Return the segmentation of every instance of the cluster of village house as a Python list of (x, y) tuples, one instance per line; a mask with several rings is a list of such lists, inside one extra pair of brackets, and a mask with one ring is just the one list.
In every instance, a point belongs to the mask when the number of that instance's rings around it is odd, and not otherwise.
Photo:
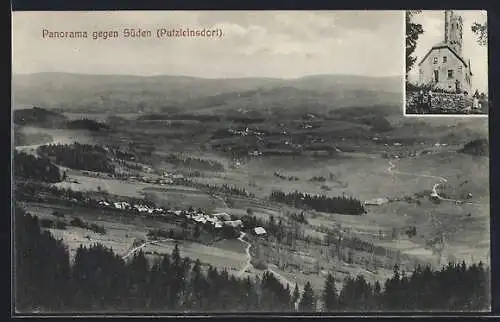
[[(206, 214), (202, 212), (193, 210), (167, 210), (160, 207), (156, 208), (145, 205), (136, 204), (132, 205), (127, 202), (116, 202), (110, 203), (106, 201), (99, 201), (98, 204), (103, 207), (121, 210), (136, 210), (141, 213), (157, 216), (167, 216), (167, 215), (180, 217), (183, 216), (197, 223), (202, 224), (210, 223), (215, 228), (221, 228), (224, 226), (230, 226), (234, 228), (242, 228), (243, 224), (241, 220), (233, 220), (229, 214), (225, 213)], [(266, 232), (263, 227), (257, 227), (252, 230), (257, 235), (264, 235)]]

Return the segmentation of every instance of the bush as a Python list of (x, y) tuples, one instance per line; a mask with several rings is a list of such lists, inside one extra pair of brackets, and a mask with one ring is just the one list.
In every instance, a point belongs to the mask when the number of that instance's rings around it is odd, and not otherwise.
[(53, 220), (47, 219), (40, 219), (40, 226), (44, 228), (52, 228), (54, 223)]
[(71, 220), (70, 225), (71, 225), (75, 227), (84, 228), (86, 228), (86, 226), (84, 222), (81, 218), (77, 217), (75, 217)]
[(55, 227), (53, 228), (62, 230), (66, 229), (67, 225), (64, 221), (58, 220), (55, 223)]
[(65, 216), (64, 214), (57, 211), (55, 211), (51, 214), (54, 216), (60, 218), (64, 218)]
[(155, 229), (157, 230), (152, 230), (148, 231), (147, 236), (150, 238), (156, 239), (159, 238), (170, 238), (174, 237), (175, 232), (172, 230), (170, 230), (170, 232), (165, 231), (167, 230), (159, 229)]
[(254, 268), (261, 270), (265, 270), (269, 267), (267, 265), (264, 261), (260, 260), (259, 260), (254, 263), (253, 264)]
[(105, 234), (106, 232), (105, 228), (102, 226), (97, 225), (97, 224), (94, 223), (90, 225), (89, 229), (97, 233), (101, 234)]

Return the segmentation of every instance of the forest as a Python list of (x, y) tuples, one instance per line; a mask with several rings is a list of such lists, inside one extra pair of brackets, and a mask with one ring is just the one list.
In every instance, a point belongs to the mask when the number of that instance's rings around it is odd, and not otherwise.
[(354, 215), (361, 215), (365, 213), (365, 210), (360, 200), (350, 197), (340, 196), (340, 197), (314, 196), (304, 193), (297, 192), (290, 193), (286, 193), (279, 191), (273, 191), (270, 196), (270, 200), (277, 202), (284, 203), (297, 208), (310, 208), (321, 212), (341, 214)]
[(401, 271), (395, 265), (393, 276), (384, 283), (371, 284), (361, 276), (346, 278), (341, 289), (336, 291), (333, 274), (328, 274), (322, 291), (316, 294), (308, 281), (301, 292), (298, 286), (282, 285), (269, 271), (254, 279), (234, 277), (224, 270), (219, 270), (182, 256), (177, 245), (171, 254), (167, 254), (150, 265), (143, 251), (138, 252), (127, 262), (110, 249), (98, 244), (88, 247), (79, 246), (72, 264), (67, 249), (61, 241), (54, 238), (50, 232), (41, 230), (38, 218), (18, 209), (15, 213), (16, 271), (16, 288), (15, 301), (17, 310), (23, 312), (36, 310), (44, 312), (104, 311), (167, 312), (292, 312), (297, 310), (301, 312), (320, 311), (326, 312), (349, 311), (474, 311), (485, 310), (490, 307), (489, 288), (490, 270), (481, 263), (471, 265), (451, 263), (439, 271), (433, 271), (428, 267), (416, 267), (412, 273)]
[(15, 150), (13, 163), (15, 164), (14, 171), (14, 177), (25, 179), (37, 180), (45, 182), (53, 183), (60, 182), (62, 178), (61, 174), (58, 167), (52, 163), (49, 159), (36, 157), (36, 156)]
[(225, 167), (220, 162), (212, 160), (208, 160), (196, 158), (188, 157), (181, 157), (171, 154), (165, 158), (165, 162), (170, 163), (176, 166), (180, 166), (192, 168), (201, 170), (223, 172)]
[(104, 123), (89, 119), (85, 118), (83, 119), (72, 120), (67, 122), (66, 123), (66, 127), (69, 129), (75, 129), (87, 130), (93, 132), (97, 132), (110, 129), (109, 125), (108, 125)]
[(468, 142), (470, 143), (465, 144), (463, 148), (459, 150), (459, 152), (472, 155), (479, 156), (488, 156), (489, 154), (489, 143), (487, 139), (477, 139), (475, 140)]
[(69, 168), (83, 170), (98, 172), (114, 173), (115, 168), (108, 156), (107, 152), (103, 147), (96, 145), (81, 144), (74, 142), (76, 143), (70, 145), (66, 144), (52, 144), (40, 146), (36, 151), (43, 157), (54, 159), (55, 163)]

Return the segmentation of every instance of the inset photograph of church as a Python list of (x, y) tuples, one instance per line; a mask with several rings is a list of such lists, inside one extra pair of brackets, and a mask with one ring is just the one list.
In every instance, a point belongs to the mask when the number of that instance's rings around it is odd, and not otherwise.
[(447, 10), (443, 11), (406, 11), (406, 92), (405, 115), (488, 115), (488, 98), (487, 16), (486, 11), (462, 11)]

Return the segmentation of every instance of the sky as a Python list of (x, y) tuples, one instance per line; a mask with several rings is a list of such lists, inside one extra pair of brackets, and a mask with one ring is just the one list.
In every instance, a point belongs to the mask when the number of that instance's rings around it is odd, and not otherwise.
[[(487, 46), (480, 46), (477, 42), (477, 37), (471, 32), (471, 27), (474, 22), (483, 23), (487, 21), (487, 15), (485, 11), (472, 10), (468, 11), (457, 10), (456, 13), (461, 15), (463, 19), (463, 42), (462, 51), (466, 61), (470, 58), (472, 73), (473, 71), (472, 87), (486, 93), (488, 89), (488, 50)], [(444, 11), (434, 11), (426, 10), (415, 16), (413, 22), (422, 24), (424, 33), (420, 35), (414, 55), (417, 57), (417, 62), (410, 74), (410, 80), (418, 80), (418, 69), (417, 65), (432, 46), (440, 42), (444, 41)]]
[[(20, 74), (43, 72), (63, 72), (97, 74), (162, 75), (180, 75), (210, 78), (245, 77), (264, 77), (291, 78), (317, 74), (344, 74), (374, 76), (387, 76), (402, 75), (404, 68), (404, 13), (400, 11), (316, 11), (184, 11), (110, 11), (106, 12), (13, 12), (12, 22), (13, 26), (13, 73)], [(92, 40), (91, 32), (88, 39), (42, 39), (42, 30), (57, 31), (76, 31), (117, 30), (121, 32), (124, 28), (149, 28), (153, 30), (164, 28), (220, 28), (224, 35), (219, 38), (124, 39)]]

